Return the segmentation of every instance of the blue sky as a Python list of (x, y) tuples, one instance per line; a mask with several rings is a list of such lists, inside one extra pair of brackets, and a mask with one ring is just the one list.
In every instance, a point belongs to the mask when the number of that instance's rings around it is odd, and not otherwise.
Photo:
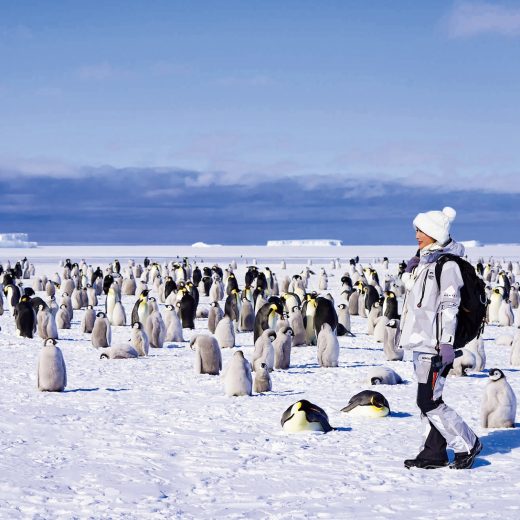
[[(105, 215), (105, 241), (132, 241), (132, 237), (152, 237), (145, 232), (165, 209), (176, 215), (177, 232), (166, 240), (187, 243), (214, 238), (226, 243), (256, 243), (260, 238), (303, 238), (312, 230), (313, 237), (342, 238), (345, 242), (378, 243), (391, 235), (393, 243), (407, 243), (413, 214), (456, 201), (465, 237), (489, 241), (512, 241), (518, 225), (519, 177), (520, 6), (519, 2), (303, 1), (222, 1), (2, 2), (0, 22), (0, 181), (2, 192), (1, 231), (29, 231), (39, 241), (78, 241), (78, 228), (85, 240), (95, 241), (100, 214)], [(292, 192), (292, 213), (282, 218), (277, 190)], [(302, 217), (310, 204), (317, 215), (337, 209), (336, 220)], [(348, 207), (371, 207), (370, 215), (353, 223)], [(117, 215), (105, 197), (112, 189), (118, 204)], [(53, 207), (55, 217), (42, 226), (46, 207)], [(74, 215), (79, 206), (91, 216), (87, 221)], [(68, 226), (60, 225), (60, 209), (69, 214)], [(278, 227), (264, 229), (271, 216), (277, 216)], [(181, 207), (190, 215), (189, 224), (177, 215)], [(117, 184), (125, 184), (124, 199), (117, 197)], [(108, 223), (117, 221), (129, 231), (125, 234)], [(197, 197), (203, 206), (184, 205)], [(481, 200), (482, 213), (476, 214), (475, 200)], [(98, 188), (87, 195), (89, 180)], [(132, 210), (142, 216), (136, 220), (127, 216)], [(246, 225), (240, 228), (239, 207)], [(127, 189), (138, 182), (142, 191)], [(373, 224), (385, 219), (385, 227)]]

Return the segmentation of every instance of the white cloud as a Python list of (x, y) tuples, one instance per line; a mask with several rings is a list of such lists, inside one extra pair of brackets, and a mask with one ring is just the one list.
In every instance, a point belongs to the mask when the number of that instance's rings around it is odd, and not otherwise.
[(472, 2), (462, 2), (456, 4), (446, 19), (446, 28), (450, 36), (454, 38), (467, 38), (484, 34), (496, 34), (506, 36), (520, 36), (520, 7), (508, 7), (494, 3)]

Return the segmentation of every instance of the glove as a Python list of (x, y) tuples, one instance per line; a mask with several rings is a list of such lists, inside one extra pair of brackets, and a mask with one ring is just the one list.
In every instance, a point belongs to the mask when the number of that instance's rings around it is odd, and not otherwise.
[(419, 256), (414, 256), (408, 261), (404, 272), (411, 273), (414, 268), (418, 265), (420, 260)]
[(439, 347), (439, 354), (441, 357), (443, 365), (448, 365), (452, 364), (455, 358), (455, 355), (454, 350), (452, 345), (446, 343), (442, 343)]

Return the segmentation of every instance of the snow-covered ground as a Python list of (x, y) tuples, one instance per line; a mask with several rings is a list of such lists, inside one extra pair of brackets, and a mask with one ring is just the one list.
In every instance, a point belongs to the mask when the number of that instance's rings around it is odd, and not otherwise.
[[(291, 369), (272, 373), (273, 392), (240, 398), (225, 397), (220, 377), (193, 374), (193, 353), (186, 342), (151, 350), (148, 358), (101, 361), (88, 336), (78, 331), (83, 311), (75, 311), (72, 330), (60, 331), (59, 345), (67, 362), (68, 386), (64, 393), (39, 393), (36, 388), (36, 363), (42, 340), (16, 338), (13, 319), (8, 310), (0, 317), (0, 356), (3, 390), (0, 394), (0, 518), (276, 518), (384, 519), (391, 518), (457, 519), (462, 518), (520, 518), (520, 429), (484, 430), (479, 425), (480, 399), (487, 381), (486, 372), (448, 380), (444, 396), (481, 437), (485, 448), (472, 470), (405, 470), (402, 460), (417, 455), (421, 433), (411, 362), (385, 362), (381, 344), (366, 334), (366, 318), (352, 317), (354, 338), (340, 337), (340, 367), (327, 369), (318, 367), (315, 347), (293, 348)], [(208, 248), (75, 246), (1, 251), (0, 263), (28, 256), (36, 265), (36, 275), (62, 273), (57, 260), (67, 257), (103, 266), (117, 256), (125, 266), (127, 258), (175, 259), (177, 255), (207, 259), (198, 265), (212, 265), (217, 258), (223, 268), (234, 258), (238, 261), (237, 278), (242, 289), (246, 263), (256, 257), (281, 277), (299, 273), (312, 255), (316, 274), (323, 265), (329, 275), (329, 291), (340, 304), (340, 279), (351, 256), (359, 255), (365, 265), (371, 258), (387, 256), (394, 260), (389, 271), (396, 272), (396, 261), (414, 254), (414, 247), (327, 248), (287, 252), (276, 248)], [(392, 366), (408, 383), (402, 385), (377, 387), (389, 400), (393, 415), (382, 419), (354, 418), (340, 411), (352, 395), (367, 388), (366, 373), (374, 365)], [(325, 409), (336, 431), (326, 434), (283, 434), (279, 419), (286, 408), (303, 397)], [(494, 339), (515, 329), (490, 325), (484, 333), (488, 367), (500, 367), (520, 397), (520, 372), (509, 365), (510, 348), (496, 345)], [(519, 246), (491, 246), (467, 250), (471, 257), (520, 258)], [(237, 343), (250, 359), (254, 348), (252, 333), (237, 333)], [(113, 327), (113, 344), (129, 340), (130, 327)], [(184, 330), (184, 340), (206, 328), (206, 320), (198, 319), (196, 331)], [(342, 268), (331, 270), (329, 257), (342, 258)], [(123, 297), (128, 318), (136, 297)], [(285, 271), (279, 269), (281, 256), (292, 255)], [(318, 289), (316, 275), (311, 277), (309, 289)], [(224, 366), (234, 352), (223, 350)], [(381, 264), (374, 264), (382, 278), (385, 272)], [(209, 298), (201, 297), (200, 305), (207, 305)]]

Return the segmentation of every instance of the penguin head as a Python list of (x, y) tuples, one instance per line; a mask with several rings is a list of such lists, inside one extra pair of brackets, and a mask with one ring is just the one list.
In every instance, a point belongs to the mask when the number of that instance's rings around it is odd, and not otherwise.
[(67, 306), (65, 304), (61, 304), (60, 307), (60, 309), (67, 309)]
[(240, 350), (239, 350), (235, 352), (233, 356), (236, 357), (243, 359), (244, 359), (244, 355), (242, 351)]
[(96, 316), (100, 318), (105, 318), (106, 316), (107, 315), (103, 312), (101, 311), (97, 313)]
[(489, 378), (493, 381), (497, 381), (503, 378), (505, 379), (505, 376), (501, 369), (495, 368), (491, 368), (489, 371)]
[(49, 338), (44, 341), (44, 346), (55, 346), (57, 344), (57, 340), (53, 338)]
[(372, 377), (371, 380), (371, 384), (374, 385), (378, 385), (382, 384), (382, 380), (378, 377)]
[(342, 310), (346, 308), (346, 304), (340, 304), (339, 303), (338, 308)]
[(174, 310), (174, 309), (173, 305), (169, 304), (167, 306), (166, 304), (166, 309), (172, 311), (170, 310)]
[(100, 359), (109, 359), (109, 358), (108, 354), (104, 353), (103, 352), (100, 356)]
[(132, 323), (132, 328), (137, 330), (142, 329), (142, 325), (141, 322), (137, 322), (139, 321)]
[(294, 332), (292, 328), (290, 327), (284, 327), (286, 328), (282, 329), (284, 333), (288, 336), (294, 336)]

